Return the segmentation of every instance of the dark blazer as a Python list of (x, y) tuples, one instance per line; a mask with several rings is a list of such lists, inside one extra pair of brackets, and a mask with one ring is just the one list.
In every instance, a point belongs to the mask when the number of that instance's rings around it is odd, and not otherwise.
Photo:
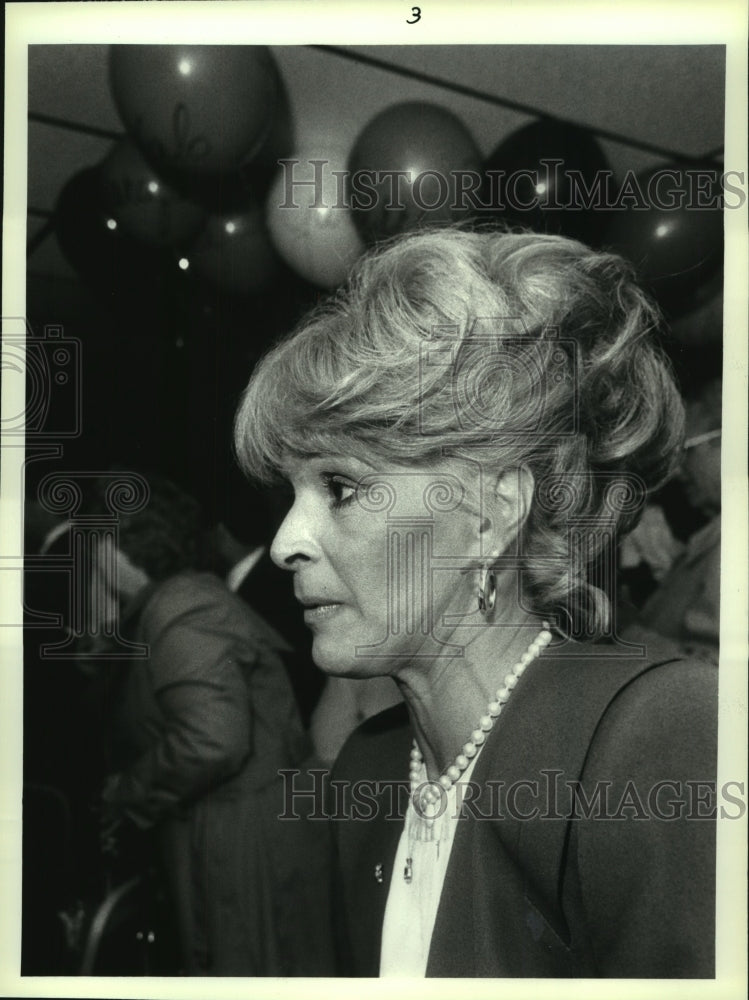
[[(679, 660), (673, 648), (658, 640), (645, 659), (603, 657), (604, 647), (576, 647), (586, 654), (570, 659), (545, 655), (528, 668), (480, 755), (471, 780), (479, 797), (463, 804), (433, 934), (426, 975), (444, 977), (713, 977), (714, 973), (715, 784), (717, 713), (717, 670), (706, 664)], [(366, 807), (366, 794), (348, 795), (340, 813), (358, 809), (360, 821), (332, 822), (337, 856), (339, 943), (346, 975), (378, 976), (382, 921), (391, 879), (402, 877), (391, 869), (402, 826), (411, 732), (403, 705), (364, 723), (344, 747), (333, 775), (343, 789), (362, 777), (386, 783), (374, 809)], [(392, 782), (400, 782), (400, 794), (394, 793)]]

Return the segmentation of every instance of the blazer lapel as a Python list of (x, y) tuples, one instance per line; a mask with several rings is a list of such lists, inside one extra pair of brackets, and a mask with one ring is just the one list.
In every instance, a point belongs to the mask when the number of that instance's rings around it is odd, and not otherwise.
[[(341, 823), (332, 822), (342, 876), (343, 903), (342, 914), (347, 926), (343, 928), (348, 954), (344, 956), (352, 975), (377, 977), (379, 973), (382, 927), (387, 899), (393, 876), (393, 867), (404, 818), (408, 792), (407, 769), (412, 736), (405, 706), (399, 705), (363, 723), (350, 743), (343, 751), (334, 771), (334, 782), (339, 782), (344, 798)], [(367, 776), (365, 783), (359, 780), (363, 774)]]

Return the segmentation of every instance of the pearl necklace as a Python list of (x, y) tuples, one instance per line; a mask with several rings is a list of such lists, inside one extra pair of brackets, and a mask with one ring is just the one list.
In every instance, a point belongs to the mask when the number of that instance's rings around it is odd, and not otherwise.
[[(410, 754), (410, 768), (409, 773), (412, 801), (417, 814), (425, 820), (428, 827), (432, 826), (434, 819), (444, 811), (442, 796), (448, 793), (468, 767), (471, 761), (477, 756), (494, 726), (510, 696), (527, 667), (550, 644), (552, 637), (548, 623), (543, 621), (543, 628), (505, 677), (502, 686), (497, 689), (495, 699), (489, 702), (486, 713), (480, 718), (478, 728), (471, 733), (470, 738), (463, 746), (451, 765), (447, 767), (437, 782), (424, 781), (425, 772), (422, 754), (415, 739)], [(404, 878), (407, 883), (412, 881), (413, 861), (409, 856), (404, 871)]]

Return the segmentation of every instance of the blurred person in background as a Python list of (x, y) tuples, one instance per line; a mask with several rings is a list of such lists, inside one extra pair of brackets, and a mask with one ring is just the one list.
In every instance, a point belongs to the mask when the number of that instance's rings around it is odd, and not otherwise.
[(645, 601), (633, 623), (671, 639), (687, 654), (718, 663), (720, 617), (721, 459), (722, 383), (718, 376), (693, 390), (686, 399), (686, 437), (677, 476), (685, 498), (696, 513), (698, 526), (682, 544), (674, 537), (660, 507), (656, 505), (647, 508), (639, 525), (625, 541), (629, 563), (642, 562), (649, 566), (658, 585)]
[(288, 644), (214, 574), (196, 569), (202, 515), (196, 502), (167, 480), (149, 476), (150, 499), (144, 510), (121, 517), (117, 544), (98, 554), (96, 572), (100, 593), (118, 601), (121, 634), (148, 647), (148, 658), (131, 661), (115, 705), (112, 758), (118, 769), (107, 779), (102, 797), (102, 844), (110, 850), (136, 831), (152, 832), (177, 919), (184, 974), (193, 975), (316, 975), (330, 972), (327, 926), (327, 842), (319, 826), (278, 821), (284, 806), (278, 769), (300, 766), (310, 750), (282, 659)]
[(296, 698), (303, 725), (308, 729), (313, 710), (319, 699), (325, 677), (311, 659), (311, 637), (305, 625), (288, 576), (273, 563), (269, 550), (269, 542), (274, 532), (264, 505), (256, 495), (244, 493), (241, 498), (250, 497), (240, 524), (229, 526), (223, 522), (214, 523), (203, 536), (201, 544), (201, 563), (221, 577), (229, 589), (240, 597), (282, 637), (286, 646), (281, 654)]

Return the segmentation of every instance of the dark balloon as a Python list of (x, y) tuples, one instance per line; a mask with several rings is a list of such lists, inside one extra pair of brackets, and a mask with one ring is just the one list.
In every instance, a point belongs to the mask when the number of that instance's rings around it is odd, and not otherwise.
[(221, 172), (195, 173), (182, 169), (178, 166), (163, 164), (159, 168), (160, 175), (188, 200), (204, 206), (207, 211), (217, 215), (243, 213), (264, 200), (278, 169), (278, 161), (292, 155), (294, 144), (294, 131), (288, 94), (283, 78), (278, 76), (278, 97), (271, 127), (262, 145), (251, 160), (234, 169)]
[(603, 151), (594, 136), (586, 129), (554, 119), (539, 119), (515, 131), (500, 143), (485, 162), (482, 200), (488, 207), (486, 218), (513, 227), (524, 227), (535, 231), (561, 234), (595, 245), (602, 232), (604, 221), (600, 208), (604, 207), (611, 172)]
[(134, 308), (146, 306), (149, 293), (160, 290), (170, 261), (164, 250), (146, 245), (124, 233), (104, 203), (102, 195), (101, 174), (99, 167), (90, 167), (77, 172), (64, 186), (57, 201), (54, 218), (56, 235), (64, 255), (87, 284), (98, 294), (108, 300), (113, 296), (132, 304)]
[(239, 296), (258, 294), (270, 283), (279, 271), (279, 261), (271, 243), (266, 227), (263, 210), (259, 205), (247, 211), (209, 217), (205, 230), (179, 260), (179, 267), (191, 275), (198, 276), (220, 289)]
[(236, 171), (258, 154), (271, 133), (279, 91), (279, 74), (271, 53), (265, 46), (229, 45), (114, 45), (110, 51), (110, 84), (117, 109), (128, 132), (147, 157), (157, 168), (176, 169), (185, 173), (202, 175)]
[[(470, 211), (470, 201), (460, 198), (461, 182), (453, 172), (470, 172), (478, 179), (480, 172), (480, 153), (469, 131), (453, 113), (438, 105), (420, 102), (405, 102), (387, 108), (370, 121), (358, 138), (349, 157), (350, 189), (354, 222), (367, 243), (426, 225), (444, 223), (467, 217)], [(406, 171), (407, 177), (383, 176), (388, 171)], [(372, 180), (360, 173), (374, 172)]]
[(679, 343), (688, 348), (705, 347), (711, 346), (718, 351), (721, 347), (723, 334), (723, 274), (722, 269), (700, 289), (701, 296), (696, 295), (692, 310), (674, 319), (670, 327), (671, 336)]
[(628, 207), (613, 213), (605, 245), (633, 262), (642, 281), (654, 295), (670, 317), (684, 316), (704, 301), (707, 288), (721, 271), (723, 260), (723, 217), (720, 172), (716, 167), (696, 164), (692, 166), (665, 165), (637, 175), (637, 201), (645, 202), (645, 207)]
[(206, 212), (202, 207), (182, 197), (161, 179), (128, 138), (116, 144), (100, 166), (100, 179), (102, 203), (111, 213), (111, 217), (124, 233), (144, 242), (158, 246), (175, 246), (195, 236), (206, 221)]

